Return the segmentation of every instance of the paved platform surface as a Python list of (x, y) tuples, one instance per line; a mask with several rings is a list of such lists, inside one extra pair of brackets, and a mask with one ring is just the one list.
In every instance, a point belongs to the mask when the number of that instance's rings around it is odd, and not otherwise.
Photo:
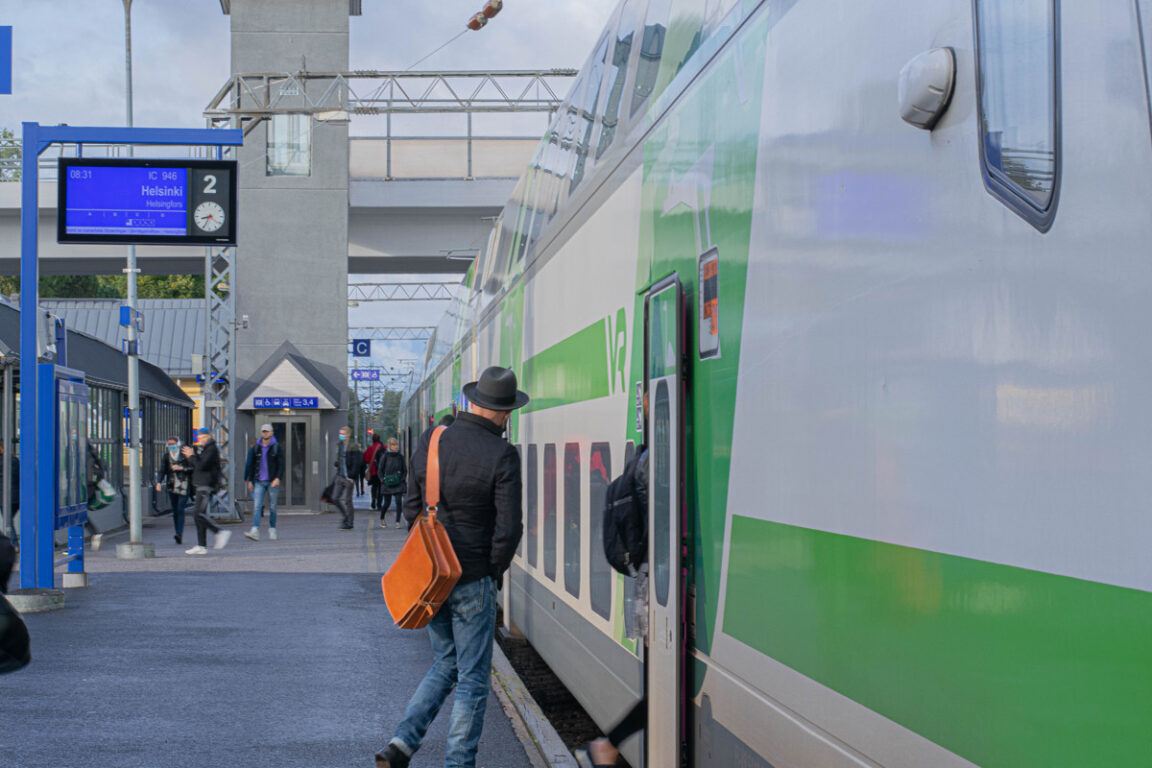
[[(117, 560), (113, 539), (88, 557), (89, 588), (68, 590), (64, 610), (25, 616), (33, 642), (33, 663), (24, 670), (0, 678), (0, 768), (191, 768), (268, 766), (278, 768), (374, 766), (373, 752), (385, 745), (431, 658), (426, 633), (395, 630), (380, 595), (379, 577), (399, 549), (406, 531), (379, 527), (377, 513), (360, 508), (354, 531), (339, 531), (337, 515), (280, 515), (277, 541), (252, 542), (242, 536), (249, 524), (225, 526), (233, 535), (227, 548), (200, 557), (183, 554), (196, 538), (190, 523), (181, 546), (174, 544), (170, 517), (147, 520), (144, 540), (156, 543), (156, 559)], [(529, 768), (532, 763), (498, 697), (490, 697), (477, 765), (487, 768)], [(450, 698), (411, 766), (443, 766)]]

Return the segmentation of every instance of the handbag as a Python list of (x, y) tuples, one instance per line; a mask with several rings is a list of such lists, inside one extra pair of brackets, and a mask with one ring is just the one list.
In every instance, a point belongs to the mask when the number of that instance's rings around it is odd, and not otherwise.
[(29, 635), (26, 627), (20, 615), (11, 605), (4, 596), (0, 593), (0, 674), (5, 674), (21, 669), (31, 661)]
[(320, 495), (320, 501), (323, 503), (332, 503), (335, 495), (334, 488), (336, 480), (334, 476), (330, 483), (323, 490)]
[(432, 434), (428, 450), (427, 473), (425, 492), (425, 510), (414, 523), (398, 556), (381, 579), (382, 592), (389, 611), (396, 625), (402, 629), (417, 629), (425, 627), (437, 613), (459, 580), (462, 570), (446, 530), (437, 519), (440, 486), (438, 448), (440, 436), (446, 427), (437, 427)]

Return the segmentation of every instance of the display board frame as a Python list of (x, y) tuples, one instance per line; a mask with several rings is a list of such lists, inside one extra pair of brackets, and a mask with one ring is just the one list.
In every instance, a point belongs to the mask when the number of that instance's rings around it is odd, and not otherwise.
[[(168, 158), (78, 158), (60, 158), (58, 170), (57, 242), (64, 244), (190, 245), (231, 246), (237, 243), (237, 162), (233, 160), (211, 160)], [(69, 193), (69, 174), (75, 169), (108, 167), (153, 170), (162, 173), (166, 171), (183, 172), (184, 200), (184, 235), (151, 233), (129, 234), (87, 233), (69, 232), (68, 221), (72, 203)], [(198, 206), (215, 202), (224, 213), (224, 220), (216, 231), (204, 231), (198, 224), (195, 216)], [(131, 200), (123, 200), (124, 210), (131, 209)], [(170, 183), (159, 177), (155, 182), (160, 186)], [(107, 194), (113, 196), (117, 191), (109, 190)]]

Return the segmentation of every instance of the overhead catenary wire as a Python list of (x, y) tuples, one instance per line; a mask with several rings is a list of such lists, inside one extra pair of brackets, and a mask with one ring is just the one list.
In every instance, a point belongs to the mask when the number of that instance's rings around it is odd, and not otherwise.
[(434, 50), (409, 66), (405, 70), (407, 72), (434, 55), (467, 33), (470, 30), (466, 29), (462, 31)]

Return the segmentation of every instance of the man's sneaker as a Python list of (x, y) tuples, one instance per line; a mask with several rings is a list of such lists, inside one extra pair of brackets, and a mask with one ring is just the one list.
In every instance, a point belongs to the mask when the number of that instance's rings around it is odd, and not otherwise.
[(227, 544), (231, 536), (231, 531), (225, 530), (221, 530), (215, 535), (213, 547), (218, 550), (224, 548)]
[(273, 527), (268, 530), (269, 539), (274, 541), (278, 539), (276, 528)]
[(395, 528), (398, 529), (402, 528), (401, 527), (401, 523), (400, 522), (396, 522), (395, 524)]
[(410, 757), (406, 755), (395, 745), (390, 743), (383, 751), (375, 755), (375, 759), (377, 768), (405, 768), (409, 765)]
[(207, 550), (205, 547), (196, 545), (189, 549), (185, 550), (185, 553), (189, 555), (207, 555)]
[(383, 528), (387, 528), (387, 524), (386, 520), (382, 519), (380, 521), (380, 527)]
[(251, 540), (255, 541), (259, 541), (259, 529), (254, 526), (244, 533), (245, 537)]

